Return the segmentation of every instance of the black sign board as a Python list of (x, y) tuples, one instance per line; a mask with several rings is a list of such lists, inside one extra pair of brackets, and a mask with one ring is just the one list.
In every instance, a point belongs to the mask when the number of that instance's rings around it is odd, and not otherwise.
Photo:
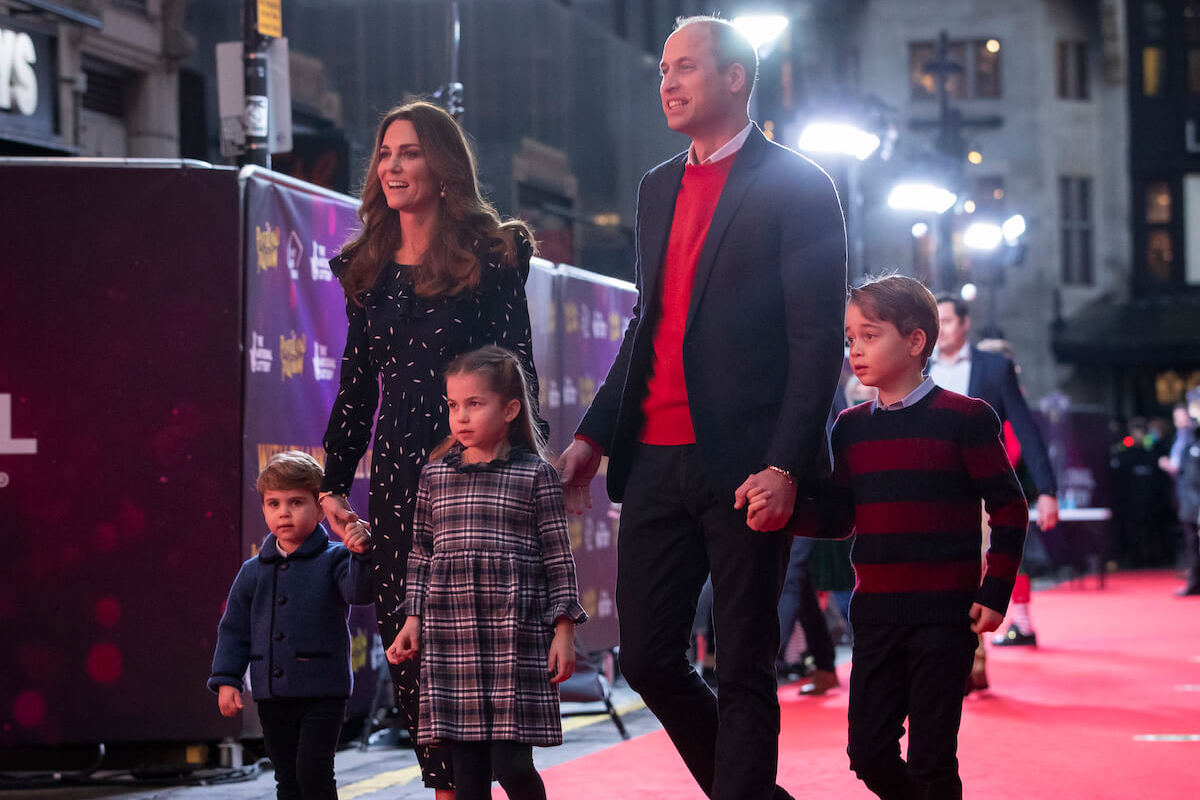
[(57, 37), (36, 30), (12, 24), (7, 17), (0, 21), (0, 138), (60, 150), (63, 144), (60, 129), (57, 77), (58, 73)]

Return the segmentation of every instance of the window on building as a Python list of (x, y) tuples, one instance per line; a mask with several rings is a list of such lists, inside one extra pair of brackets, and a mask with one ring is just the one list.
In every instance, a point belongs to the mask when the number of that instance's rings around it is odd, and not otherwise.
[(1090, 92), (1088, 65), (1088, 48), (1086, 42), (1073, 42), (1059, 41), (1056, 46), (1056, 74), (1057, 94), (1059, 98), (1084, 100), (1089, 98)]
[(1174, 250), (1170, 233), (1166, 228), (1156, 228), (1148, 230), (1146, 256), (1147, 273), (1151, 283), (1158, 285), (1165, 285), (1170, 284), (1173, 270)]
[(148, 0), (113, 0), (113, 7), (144, 16), (148, 15)]
[(126, 116), (127, 98), (132, 76), (126, 69), (113, 64), (85, 56), (83, 68), (87, 86), (81, 98), (82, 108), (115, 117), (122, 117)]
[[(947, 60), (959, 66), (959, 70), (945, 73), (945, 85), (949, 96), (958, 99), (996, 99), (1002, 97), (1001, 66), (1001, 43), (997, 38), (966, 41), (950, 41), (947, 46)], [(927, 66), (935, 60), (938, 48), (936, 42), (925, 41), (909, 43), (910, 96), (915, 100), (937, 98), (937, 75), (927, 70)]]
[(1172, 214), (1170, 187), (1169, 183), (1165, 181), (1158, 181), (1147, 184), (1146, 195), (1145, 220), (1148, 225), (1165, 225), (1170, 223)]
[(1142, 59), (1143, 73), (1143, 94), (1148, 97), (1158, 96), (1162, 93), (1164, 86), (1166, 65), (1165, 52), (1163, 48), (1155, 46), (1143, 47)]
[(1093, 281), (1093, 254), (1092, 250), (1093, 218), (1091, 208), (1092, 182), (1090, 177), (1060, 176), (1059, 181), (1060, 227), (1062, 273), (1063, 283), (1071, 285), (1091, 285)]
[(1187, 285), (1200, 285), (1200, 172), (1183, 175), (1183, 189), (1182, 206), (1185, 259), (1184, 277)]
[(1146, 39), (1158, 41), (1164, 38), (1165, 20), (1165, 14), (1162, 3), (1154, 0), (1142, 4), (1143, 28)]

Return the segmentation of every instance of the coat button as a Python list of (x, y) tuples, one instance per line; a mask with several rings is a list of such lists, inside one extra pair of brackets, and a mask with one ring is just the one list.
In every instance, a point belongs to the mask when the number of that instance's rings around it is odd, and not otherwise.
[(280, 565), (280, 569), (281, 571), (285, 571), (289, 568), (290, 564), (286, 562)]
[(276, 632), (273, 636), (274, 641), (281, 641), (285, 638), (284, 634), (280, 632)]
[(287, 600), (287, 596), (279, 596), (277, 599), (277, 604), (282, 606), (286, 604)]
[(285, 672), (280, 668), (274, 668), (272, 671), (272, 676), (275, 678), (281, 678)]

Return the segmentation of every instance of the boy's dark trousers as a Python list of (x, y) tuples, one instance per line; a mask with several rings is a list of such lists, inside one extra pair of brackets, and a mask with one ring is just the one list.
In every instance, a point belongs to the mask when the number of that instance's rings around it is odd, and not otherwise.
[(334, 774), (334, 757), (348, 701), (343, 698), (296, 698), (260, 701), (257, 705), (267, 752), (275, 771), (278, 800), (338, 800)]
[[(850, 680), (848, 753), (851, 768), (872, 792), (885, 800), (962, 800), (962, 785), (958, 774), (957, 741), (963, 702), (963, 689), (971, 668), (978, 638), (966, 622), (959, 624), (902, 625), (854, 625), (853, 663)], [(908, 763), (901, 757), (900, 744), (905, 717), (909, 720)]]

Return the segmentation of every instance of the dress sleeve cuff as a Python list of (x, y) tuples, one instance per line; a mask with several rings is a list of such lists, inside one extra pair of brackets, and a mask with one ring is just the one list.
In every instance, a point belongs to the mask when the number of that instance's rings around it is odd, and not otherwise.
[(587, 621), (588, 615), (577, 601), (573, 600), (569, 602), (561, 602), (551, 607), (547, 612), (544, 618), (546, 625), (553, 626), (560, 617), (565, 617), (571, 619), (574, 624), (578, 625)]

